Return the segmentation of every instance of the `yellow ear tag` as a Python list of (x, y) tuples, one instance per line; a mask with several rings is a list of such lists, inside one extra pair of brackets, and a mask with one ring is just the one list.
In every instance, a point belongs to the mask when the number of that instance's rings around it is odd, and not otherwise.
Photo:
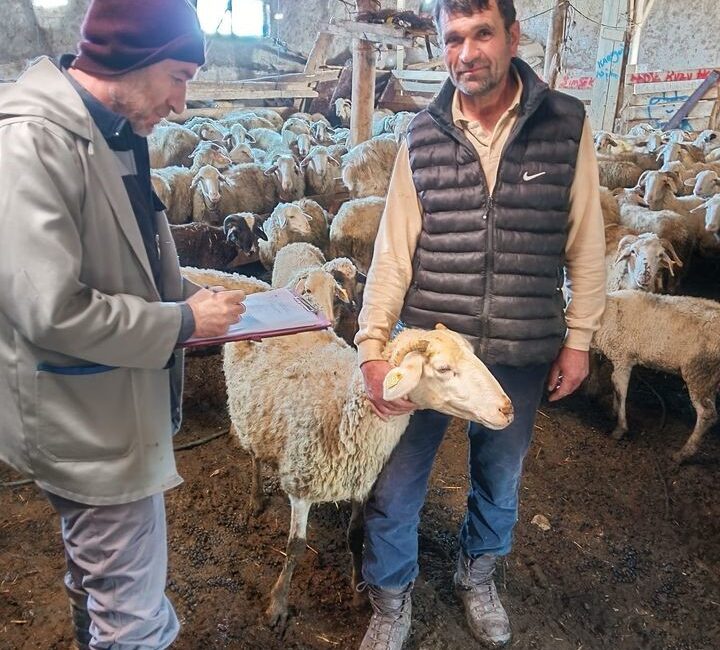
[(388, 388), (392, 388), (394, 387), (401, 381), (402, 377), (402, 373), (398, 371), (397, 371), (393, 373), (391, 377), (389, 377), (387, 386)]

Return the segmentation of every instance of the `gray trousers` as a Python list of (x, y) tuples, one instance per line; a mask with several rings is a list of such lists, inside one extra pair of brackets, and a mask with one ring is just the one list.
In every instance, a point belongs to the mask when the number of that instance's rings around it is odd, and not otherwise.
[(92, 506), (75, 502), (46, 492), (46, 496), (61, 518), (61, 527), (68, 569), (64, 582), (74, 602), (86, 601), (90, 619), (91, 650), (162, 650), (168, 647), (178, 635), (179, 623), (173, 607), (165, 595), (167, 564), (166, 520), (163, 494), (156, 494), (128, 504), (104, 506)]

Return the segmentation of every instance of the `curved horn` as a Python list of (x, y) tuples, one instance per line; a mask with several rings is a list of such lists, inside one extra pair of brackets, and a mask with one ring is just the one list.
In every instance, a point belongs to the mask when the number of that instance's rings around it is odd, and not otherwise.
[(672, 244), (669, 240), (663, 238), (659, 240), (665, 249), (664, 256), (668, 258), (670, 263), (669, 266), (670, 273), (674, 276), (673, 269), (673, 265), (677, 266), (681, 269), (684, 265), (680, 258), (678, 256)]
[(408, 340), (404, 345), (397, 346), (393, 351), (390, 360), (391, 365), (398, 366), (407, 354), (414, 351), (425, 354), (429, 345), (428, 339), (416, 338)]

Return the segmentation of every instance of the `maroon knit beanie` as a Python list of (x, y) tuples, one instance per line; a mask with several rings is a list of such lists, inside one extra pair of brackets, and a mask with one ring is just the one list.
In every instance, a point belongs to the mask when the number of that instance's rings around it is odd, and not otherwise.
[(204, 38), (195, 9), (185, 0), (92, 0), (84, 19), (81, 30), (82, 40), (78, 43), (79, 54), (72, 65), (85, 72), (102, 76), (114, 76), (151, 65), (165, 59), (173, 59), (202, 65), (204, 61)]

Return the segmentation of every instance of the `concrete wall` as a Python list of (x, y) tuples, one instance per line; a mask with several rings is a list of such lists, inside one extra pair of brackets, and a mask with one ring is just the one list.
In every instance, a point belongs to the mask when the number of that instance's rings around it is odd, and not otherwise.
[(642, 31), (638, 63), (639, 69), (651, 71), (660, 70), (684, 70), (688, 69), (720, 67), (720, 37), (718, 33), (720, 26), (720, 4), (715, 0), (694, 0), (690, 2), (682, 2), (678, 0), (657, 0)]
[[(647, 70), (695, 68), (720, 64), (720, 49), (717, 45), (717, 27), (720, 22), (720, 4), (715, 0), (696, 0), (692, 3), (675, 0), (657, 0), (644, 29), (638, 65)], [(56, 54), (75, 50), (81, 19), (89, 0), (71, 0), (65, 8), (52, 10), (33, 8), (32, 0), (2, 0), (3, 20), (0, 26), (0, 78), (13, 78), (26, 66), (27, 61), (40, 54)], [(287, 61), (271, 50), (256, 48), (251, 40), (242, 42), (226, 37), (215, 37), (210, 40), (208, 64), (202, 78), (216, 80), (250, 77), (260, 71), (267, 73), (277, 70), (298, 70), (300, 66)], [(273, 32), (293, 50), (307, 54), (311, 48), (317, 33), (332, 20), (350, 15), (346, 5), (336, 0), (280, 0), (285, 19), (274, 24)], [(565, 63), (568, 73), (573, 76), (594, 75), (603, 0), (572, 0), (577, 10), (573, 12)], [(534, 39), (545, 43), (554, 0), (515, 0), (523, 31)], [(337, 38), (330, 53), (332, 62), (341, 63), (350, 56), (350, 40)], [(406, 0), (407, 9), (417, 9), (421, 0)], [(424, 50), (409, 53), (410, 60), (424, 58)], [(395, 0), (383, 0), (383, 7), (395, 7)]]

